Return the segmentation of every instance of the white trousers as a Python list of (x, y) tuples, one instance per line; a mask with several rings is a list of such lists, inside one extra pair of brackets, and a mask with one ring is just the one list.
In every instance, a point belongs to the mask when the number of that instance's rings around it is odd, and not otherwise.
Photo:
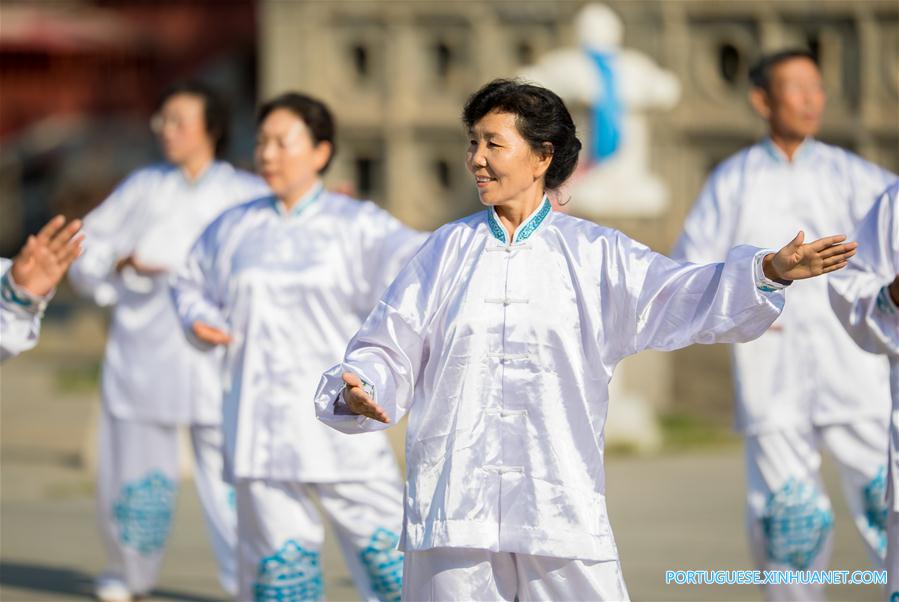
[[(826, 448), (838, 465), (844, 496), (856, 526), (875, 566), (882, 569), (886, 549), (886, 526), (887, 508), (885, 498), (888, 428), (885, 422), (870, 420), (847, 424), (831, 425), (807, 431), (782, 430), (748, 437), (746, 442), (747, 524), (752, 552), (757, 568), (764, 570), (828, 570), (832, 543), (833, 515), (829, 498), (823, 488), (820, 473), (822, 447)], [(765, 595), (770, 600), (825, 600), (823, 585), (790, 585), (765, 586)]]
[[(101, 414), (99, 434), (100, 444), (97, 491), (97, 514), (99, 527), (107, 550), (108, 560), (104, 577), (121, 580), (135, 594), (148, 593), (155, 585), (172, 521), (178, 484), (178, 426), (117, 419), (104, 409)], [(192, 425), (190, 429), (195, 469), (194, 475), (211, 543), (218, 565), (220, 584), (232, 596), (236, 591), (236, 518), (233, 488), (222, 480), (221, 430), (218, 426)]]
[(333, 525), (351, 576), (364, 601), (398, 601), (401, 593), (403, 554), (396, 549), (402, 524), (403, 486), (398, 473), (380, 480), (330, 483), (304, 483), (255, 479), (239, 479), (235, 485), (238, 516), (239, 601), (256, 601), (296, 602), (323, 599), (324, 591), (320, 553), (324, 538), (324, 526), (311, 496), (315, 495)]
[(485, 601), (517, 601), (524, 602), (541, 600), (552, 601), (624, 601), (629, 599), (619, 561), (589, 561), (483, 550), (479, 549), (442, 547), (422, 551), (410, 552), (405, 555), (403, 595), (402, 599), (408, 602)]

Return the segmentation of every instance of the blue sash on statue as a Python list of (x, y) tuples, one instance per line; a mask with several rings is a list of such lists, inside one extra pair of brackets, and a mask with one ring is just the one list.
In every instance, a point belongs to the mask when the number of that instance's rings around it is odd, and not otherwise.
[(611, 53), (600, 52), (590, 49), (585, 49), (597, 68), (602, 86), (602, 96), (594, 102), (592, 109), (592, 134), (590, 152), (590, 160), (596, 162), (602, 161), (613, 155), (617, 150), (620, 144), (621, 132), (622, 108), (617, 88), (615, 73), (615, 56)]

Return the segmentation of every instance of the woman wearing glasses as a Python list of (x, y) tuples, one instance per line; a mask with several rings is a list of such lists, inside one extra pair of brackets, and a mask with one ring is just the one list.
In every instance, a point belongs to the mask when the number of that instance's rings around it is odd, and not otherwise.
[(172, 518), (179, 473), (177, 427), (190, 427), (198, 487), (223, 588), (234, 593), (235, 519), (230, 489), (221, 479), (221, 413), (220, 356), (198, 352), (184, 340), (169, 296), (168, 275), (183, 263), (194, 240), (215, 217), (234, 204), (265, 194), (268, 187), (257, 177), (216, 158), (223, 153), (227, 140), (228, 119), (222, 100), (204, 84), (186, 83), (167, 90), (151, 123), (167, 162), (134, 171), (109, 197), (83, 219), (87, 238), (84, 253), (73, 265), (69, 273), (74, 287), (100, 305), (112, 307), (112, 318), (101, 378), (102, 405), (97, 498), (98, 521), (108, 552), (107, 568), (96, 582), (96, 594), (100, 600), (127, 600), (150, 591), (155, 584)]

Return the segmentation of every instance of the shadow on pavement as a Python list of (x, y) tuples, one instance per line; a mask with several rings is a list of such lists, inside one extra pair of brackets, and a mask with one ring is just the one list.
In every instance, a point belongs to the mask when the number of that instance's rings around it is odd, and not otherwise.
[[(0, 565), (0, 586), (34, 591), (36, 593), (50, 593), (70, 596), (93, 600), (93, 584), (94, 576), (67, 568), (3, 561)], [(176, 591), (168, 589), (154, 589), (149, 599), (154, 599), (190, 602), (221, 602), (221, 598), (209, 597), (188, 592)]]

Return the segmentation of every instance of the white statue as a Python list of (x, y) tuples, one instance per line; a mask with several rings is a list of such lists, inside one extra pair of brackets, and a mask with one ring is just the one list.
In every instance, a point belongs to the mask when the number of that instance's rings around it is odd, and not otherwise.
[(628, 216), (658, 216), (667, 208), (668, 192), (663, 182), (650, 172), (648, 162), (649, 143), (645, 111), (649, 109), (670, 109), (679, 101), (681, 84), (672, 73), (659, 67), (647, 56), (639, 51), (621, 48), (623, 26), (619, 17), (604, 4), (589, 4), (578, 15), (576, 24), (580, 46), (563, 48), (547, 53), (534, 65), (520, 72), (520, 77), (548, 87), (562, 97), (576, 113), (581, 107), (591, 113), (590, 135), (585, 137), (586, 160), (569, 185), (573, 211), (593, 217)]

